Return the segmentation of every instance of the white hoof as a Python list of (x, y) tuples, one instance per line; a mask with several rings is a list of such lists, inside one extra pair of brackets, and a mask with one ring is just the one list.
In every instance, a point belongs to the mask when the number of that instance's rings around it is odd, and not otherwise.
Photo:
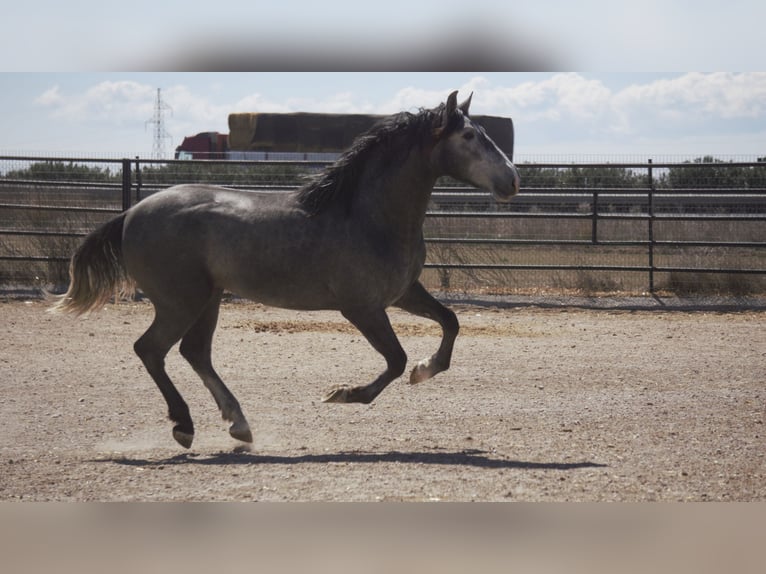
[(411, 372), (409, 383), (412, 384), (416, 384), (431, 378), (436, 374), (432, 362), (430, 358), (419, 362)]

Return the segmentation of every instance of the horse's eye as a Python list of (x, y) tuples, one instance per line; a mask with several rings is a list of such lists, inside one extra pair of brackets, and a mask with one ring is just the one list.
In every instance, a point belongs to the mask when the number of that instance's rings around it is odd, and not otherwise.
[(473, 131), (468, 131), (464, 133), (462, 137), (467, 141), (471, 141), (475, 136), (475, 132)]

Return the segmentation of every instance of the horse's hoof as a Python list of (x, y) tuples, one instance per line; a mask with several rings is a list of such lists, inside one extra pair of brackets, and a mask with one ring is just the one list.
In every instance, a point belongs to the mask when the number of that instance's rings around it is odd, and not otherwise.
[(322, 402), (329, 403), (348, 403), (349, 401), (350, 388), (346, 387), (338, 386), (340, 387), (335, 387), (323, 396)]
[(190, 434), (175, 428), (173, 430), (173, 436), (176, 441), (183, 447), (187, 449), (191, 447), (194, 437), (193, 433)]
[(411, 373), (409, 383), (414, 384), (420, 383), (431, 378), (436, 374), (434, 369), (430, 360), (425, 360), (418, 363), (413, 369)]
[(247, 422), (244, 421), (240, 423), (235, 423), (230, 426), (229, 431), (230, 436), (237, 440), (248, 443), (253, 443), (253, 437), (249, 426)]

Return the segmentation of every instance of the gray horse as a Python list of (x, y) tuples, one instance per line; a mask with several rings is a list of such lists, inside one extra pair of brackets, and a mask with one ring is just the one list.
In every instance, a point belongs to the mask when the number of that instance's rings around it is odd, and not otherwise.
[(409, 382), (421, 382), (448, 368), (459, 327), (455, 314), (432, 297), (418, 280), (426, 255), (422, 229), (429, 198), (437, 178), (446, 175), (492, 192), (498, 200), (508, 200), (519, 191), (519, 175), (514, 165), (469, 117), (470, 97), (458, 106), (456, 91), (435, 109), (389, 116), (361, 136), (335, 163), (302, 188), (292, 193), (249, 192), (205, 185), (179, 185), (153, 195), (91, 233), (71, 258), (69, 288), (53, 309), (80, 314), (102, 307), (120, 289), (137, 285), (155, 306), (155, 319), (133, 347), (167, 402), (175, 440), (188, 449), (193, 442), (194, 428), (188, 406), (165, 371), (165, 356), (180, 339), (180, 351), (213, 395), (233, 438), (252, 443), (251, 430), (238, 402), (211, 365), (211, 345), (224, 289), (268, 305), (301, 310), (338, 309), (386, 360), (386, 370), (369, 385), (335, 387), (322, 400), (337, 403), (370, 403), (389, 383), (403, 374), (408, 360), (389, 322), (385, 309), (392, 305), (438, 322), (443, 334), (438, 351), (413, 368)]

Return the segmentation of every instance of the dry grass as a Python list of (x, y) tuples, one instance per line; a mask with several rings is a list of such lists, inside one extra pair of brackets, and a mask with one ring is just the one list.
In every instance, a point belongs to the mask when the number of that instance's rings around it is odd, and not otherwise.
[[(425, 270), (423, 281), (430, 289), (493, 292), (533, 292), (538, 289), (573, 291), (589, 294), (607, 292), (642, 293), (649, 290), (649, 271), (566, 269), (465, 269), (441, 268)], [(654, 268), (679, 268), (699, 271), (655, 272), (655, 289), (682, 294), (758, 294), (766, 292), (766, 276), (701, 271), (715, 269), (766, 269), (766, 251), (760, 248), (721, 246), (676, 246), (654, 245)], [(649, 245), (578, 244), (574, 245), (519, 245), (430, 243), (428, 263), (535, 266), (649, 267)], [(434, 217), (426, 223), (426, 237), (544, 240), (589, 241), (592, 236), (591, 220), (555, 219), (455, 219)], [(766, 234), (766, 221), (720, 221), (654, 220), (654, 237), (656, 241), (715, 242), (760, 242)], [(648, 239), (648, 222), (633, 220), (598, 220), (598, 238), (600, 242), (640, 242)]]

